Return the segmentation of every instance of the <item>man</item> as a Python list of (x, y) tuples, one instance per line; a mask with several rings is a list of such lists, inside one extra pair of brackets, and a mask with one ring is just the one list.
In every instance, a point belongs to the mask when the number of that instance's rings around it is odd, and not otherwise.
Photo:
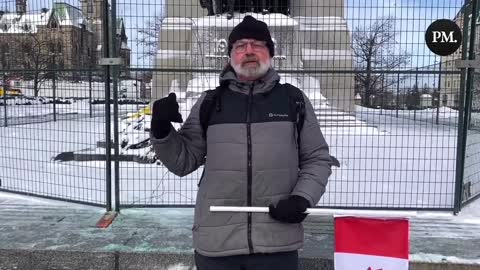
[[(192, 108), (189, 116), (179, 131), (174, 130), (170, 122), (182, 122), (174, 94), (156, 101), (153, 106), (151, 130), (151, 141), (157, 156), (170, 171), (184, 177), (204, 164), (204, 171), (200, 180), (196, 201), (193, 231), (193, 241), (197, 270), (262, 270), (266, 269), (291, 270), (298, 268), (298, 250), (303, 244), (303, 227), (301, 223), (307, 215), (303, 213), (308, 207), (315, 206), (324, 192), (331, 169), (331, 161), (327, 144), (321, 132), (312, 106), (305, 96), (305, 118), (301, 132), (297, 135), (296, 121), (297, 115), (290, 109), (297, 103), (291, 103), (287, 89), (299, 90), (292, 86), (279, 83), (280, 77), (272, 67), (272, 58), (274, 54), (274, 46), (267, 24), (247, 15), (243, 21), (234, 28), (229, 36), (229, 64), (220, 75), (220, 88), (203, 94)], [(259, 213), (209, 212), (210, 205), (221, 206), (269, 206), (269, 214)], [(214, 109), (209, 111), (208, 129), (202, 128), (202, 103), (207, 101), (208, 93), (217, 93)]]

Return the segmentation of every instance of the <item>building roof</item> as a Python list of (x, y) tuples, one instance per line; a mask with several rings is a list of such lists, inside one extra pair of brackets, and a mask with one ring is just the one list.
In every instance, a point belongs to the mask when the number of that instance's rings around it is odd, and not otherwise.
[(463, 18), (463, 16), (469, 5), (469, 3), (463, 5), (462, 6), (459, 11), (458, 11), (453, 19), (455, 21), (459, 20), (459, 19)]
[(123, 41), (121, 43), (121, 50), (131, 50), (128, 45), (127, 42)]
[(125, 23), (123, 18), (117, 18), (116, 21), (116, 35), (122, 37), (122, 40), (127, 40), (128, 38), (126, 34), (126, 32)]
[(65, 26), (72, 26), (80, 28), (84, 25), (90, 32), (91, 29), (88, 21), (86, 17), (79, 8), (73, 6), (69, 4), (61, 2), (55, 2), (54, 5), (54, 10), (59, 19), (60, 25)]
[[(462, 5), (462, 6), (459, 11), (458, 11), (453, 19), (453, 20), (457, 22), (460, 20), (462, 20), (465, 14), (465, 12), (468, 12), (471, 4), (471, 2), (469, 2), (467, 3)], [(480, 11), (479, 9), (476, 15), (476, 24), (480, 24)], [(471, 14), (469, 14), (469, 19), (471, 16)]]
[(123, 18), (117, 18), (116, 21), (116, 30), (118, 35), (121, 35), (123, 30), (124, 30), (124, 25)]
[(88, 31), (91, 31), (90, 24), (80, 9), (66, 3), (54, 3), (53, 9), (45, 9), (36, 13), (31, 12), (26, 14), (8, 13), (4, 13), (0, 18), (0, 34), (4, 33), (11, 34), (32, 33), (36, 33), (39, 27), (46, 27), (54, 20), (59, 26), (71, 26), (80, 28), (84, 25)]
[(35, 14), (26, 14), (20, 15), (16, 13), (7, 13), (3, 14), (0, 18), (0, 33), (36, 33), (39, 26), (47, 26), (51, 19), (53, 19), (53, 13), (50, 9), (49, 11)]

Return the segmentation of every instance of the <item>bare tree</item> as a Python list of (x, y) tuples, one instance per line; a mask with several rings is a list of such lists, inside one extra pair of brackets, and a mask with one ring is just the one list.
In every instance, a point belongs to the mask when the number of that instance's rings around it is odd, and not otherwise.
[(33, 81), (34, 95), (38, 96), (41, 84), (51, 76), (50, 72), (44, 71), (53, 68), (53, 59), (52, 54), (55, 49), (55, 44), (52, 40), (46, 39), (40, 39), (39, 36), (33, 33), (26, 33), (21, 35), (13, 35), (9, 41), (11, 50), (14, 51), (10, 54), (15, 56), (15, 62), (12, 67), (28, 70), (30, 74), (23, 76), (34, 80)]
[(141, 59), (148, 59), (151, 61), (155, 55), (157, 50), (159, 39), (159, 35), (162, 23), (163, 17), (161, 13), (152, 19), (146, 21), (145, 26), (138, 30), (138, 35), (136, 42), (138, 47), (143, 48), (143, 52), (139, 54)]
[(355, 78), (363, 97), (362, 101), (362, 105), (367, 106), (371, 106), (370, 102), (371, 96), (388, 90), (392, 86), (398, 83), (398, 78), (396, 75), (381, 73), (377, 71), (385, 71), (397, 69), (408, 64), (410, 60), (410, 55), (406, 52), (398, 52), (396, 46), (396, 42), (394, 29), (395, 25), (395, 19), (391, 17), (387, 17), (378, 19), (371, 24), (356, 28), (353, 34), (353, 49), (355, 57), (357, 71)]

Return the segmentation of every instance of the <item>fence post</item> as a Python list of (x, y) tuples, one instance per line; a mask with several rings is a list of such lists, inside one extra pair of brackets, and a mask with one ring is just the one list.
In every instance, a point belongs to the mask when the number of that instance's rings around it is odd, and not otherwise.
[(7, 109), (7, 94), (8, 88), (7, 75), (5, 72), (3, 75), (3, 95), (4, 119), (4, 127), (6, 127), (8, 126)]
[(440, 60), (439, 67), (438, 85), (438, 89), (437, 94), (438, 92), (437, 101), (436, 119), (436, 123), (438, 126), (439, 122), (439, 114), (441, 91), (441, 78), (442, 72), (442, 63)]
[[(53, 71), (52, 83), (52, 87), (53, 105), (53, 120), (56, 121), (56, 74), (54, 69)], [(55, 59), (55, 54), (54, 57), (53, 55), (54, 59)]]
[[(415, 103), (420, 102), (419, 88), (418, 83), (418, 66), (416, 69), (415, 80), (416, 92), (417, 98), (415, 99)], [(414, 121), (416, 121), (416, 112), (419, 104), (415, 104), (414, 109)]]
[(400, 84), (400, 73), (398, 73), (397, 76), (397, 86), (396, 103), (396, 118), (400, 117), (399, 116), (399, 106), (400, 104), (399, 105), (400, 100), (399, 102)]
[[(106, 210), (111, 212), (112, 208), (111, 180), (111, 133), (110, 100), (110, 66), (105, 65), (104, 69), (105, 91), (105, 142), (106, 175)], [(110, 51), (109, 18), (110, 14), (108, 4), (104, 4), (103, 7), (102, 29), (103, 33), (103, 54), (106, 59), (110, 56)], [(112, 24), (116, 24), (113, 21)]]
[(91, 118), (93, 117), (92, 106), (92, 72), (90, 69), (88, 73), (89, 81), (89, 117)]
[[(120, 205), (120, 191), (119, 187), (120, 183), (119, 178), (119, 161), (120, 157), (119, 150), (119, 128), (118, 123), (119, 119), (118, 114), (118, 83), (120, 72), (120, 67), (115, 65), (112, 69), (113, 84), (114, 118), (114, 157), (114, 164), (115, 202), (115, 211), (118, 212), (120, 211), (119, 203)], [(112, 25), (110, 25), (111, 29), (110, 29), (112, 38), (111, 43), (111, 57), (119, 57), (119, 54), (117, 50), (116, 30), (116, 0), (111, 0), (111, 19)]]
[[(465, 151), (466, 147), (467, 131), (468, 126), (467, 125), (468, 117), (465, 117), (468, 112), (469, 102), (466, 102), (466, 93), (471, 92), (473, 72), (475, 70), (471, 68), (462, 69), (461, 82), (461, 86), (459, 98), (459, 103), (458, 132), (457, 149), (455, 187), (454, 208), (454, 213), (456, 214), (461, 211), (462, 197), (462, 192), (464, 171)], [(475, 50), (475, 39), (476, 21), (475, 16), (470, 17), (466, 16), (463, 18), (470, 18), (470, 21), (464, 23), (463, 31), (464, 37), (462, 48), (462, 60), (467, 60), (467, 46), (468, 48), (468, 60), (475, 60), (474, 48)], [(471, 14), (477, 14), (477, 0), (471, 0), (471, 10)], [(470, 23), (470, 33), (468, 33), (468, 23)], [(466, 0), (466, 4), (470, 1)], [(469, 42), (466, 38), (469, 37)]]

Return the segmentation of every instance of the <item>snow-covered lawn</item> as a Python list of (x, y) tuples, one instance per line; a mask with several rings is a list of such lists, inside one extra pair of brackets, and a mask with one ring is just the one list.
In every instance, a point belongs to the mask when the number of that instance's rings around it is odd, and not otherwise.
[[(326, 193), (318, 206), (353, 207), (389, 207), (452, 208), (454, 199), (457, 132), (456, 123), (457, 111), (441, 107), (439, 117), (442, 121), (440, 125), (435, 125), (436, 111), (424, 110), (415, 112), (415, 122), (412, 111), (400, 111), (397, 119), (395, 111), (363, 108), (356, 106), (356, 119), (365, 121), (369, 127), (324, 128), (324, 133), (333, 155), (341, 162), (341, 168), (334, 168)], [(104, 105), (93, 105), (94, 117), (89, 119), (89, 104), (85, 101), (77, 101), (71, 104), (57, 105), (57, 111), (66, 114), (78, 114), (76, 118), (41, 123), (0, 127), (0, 168), (1, 188), (67, 199), (101, 203), (105, 202), (106, 180), (106, 165), (104, 161), (79, 162), (75, 161), (53, 161), (54, 157), (63, 152), (105, 154), (105, 149), (97, 146), (97, 142), (105, 140)], [(197, 187), (197, 182), (201, 174), (201, 168), (187, 177), (181, 178), (175, 176), (157, 164), (141, 164), (133, 162), (119, 162), (120, 201), (124, 204), (194, 204)], [(34, 118), (51, 111), (53, 105), (8, 106), (8, 115)], [(119, 105), (122, 120), (146, 105)], [(143, 130), (133, 135), (120, 134), (120, 139), (141, 140), (148, 136)], [(185, 113), (195, 103), (193, 98), (182, 97), (186, 101), (180, 105)], [(121, 154), (142, 154), (141, 150), (122, 150)], [(125, 128), (125, 124), (120, 124), (121, 129)]]
[[(454, 193), (457, 131), (455, 126), (437, 125), (428, 122), (411, 120), (405, 117), (397, 118), (380, 110), (357, 107), (357, 118), (364, 120), (369, 124), (378, 127), (378, 134), (368, 134), (338, 135), (336, 130), (326, 131), (326, 138), (330, 145), (332, 152), (341, 162), (341, 169), (335, 169), (328, 187), (328, 191), (322, 200), (321, 205), (331, 205), (338, 204), (342, 206), (361, 207), (373, 206), (392, 207), (448, 208), (452, 206)], [(427, 111), (417, 111), (418, 116), (426, 119), (431, 114)], [(452, 112), (451, 117), (456, 117)]]

